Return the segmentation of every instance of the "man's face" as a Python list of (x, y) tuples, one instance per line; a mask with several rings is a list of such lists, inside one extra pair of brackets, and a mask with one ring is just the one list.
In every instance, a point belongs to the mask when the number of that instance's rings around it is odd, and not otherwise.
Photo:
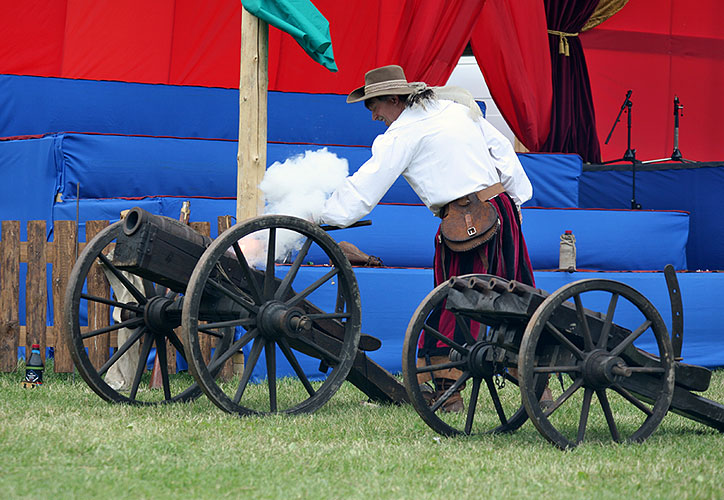
[(387, 127), (396, 120), (404, 109), (404, 105), (397, 96), (392, 96), (389, 98), (384, 98), (380, 99), (376, 98), (371, 99), (368, 108), (372, 113), (372, 119), (376, 121), (383, 121)]

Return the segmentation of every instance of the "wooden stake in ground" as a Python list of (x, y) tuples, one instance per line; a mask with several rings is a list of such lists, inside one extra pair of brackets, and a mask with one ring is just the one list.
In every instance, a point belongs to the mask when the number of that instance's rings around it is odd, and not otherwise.
[(263, 208), (263, 197), (258, 187), (264, 175), (266, 167), (267, 125), (268, 57), (268, 24), (242, 8), (240, 79), (239, 96), (239, 129), (237, 191), (237, 201), (236, 214), (237, 222), (259, 215)]

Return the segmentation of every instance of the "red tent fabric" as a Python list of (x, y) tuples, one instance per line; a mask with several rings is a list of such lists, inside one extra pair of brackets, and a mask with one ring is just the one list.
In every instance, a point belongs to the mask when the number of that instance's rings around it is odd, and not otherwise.
[(638, 159), (644, 161), (669, 157), (673, 151), (674, 135), (674, 97), (678, 96), (684, 108), (680, 124), (679, 146), (684, 158), (701, 161), (716, 161), (724, 158), (724, 135), (720, 123), (724, 110), (724, 93), (721, 89), (724, 78), (724, 32), (721, 28), (721, 19), (724, 9), (720, 0), (638, 0), (628, 2), (622, 10), (597, 27), (581, 35), (589, 71), (603, 161), (621, 158), (627, 148), (626, 115), (617, 126), (608, 145), (603, 144), (623, 103), (627, 91), (632, 89), (632, 132), (631, 145)]
[(552, 96), (551, 70), (545, 14), (541, 0), (488, 0), (474, 29), (471, 41), (473, 52), (483, 73), (487, 85), (500, 111), (516, 136), (530, 151), (539, 151), (549, 134)]
[[(543, 50), (544, 11), (531, 0), (510, 3), (506, 0), (489, 0), (488, 14), (481, 13), (486, 0), (472, 0), (384, 2), (380, 0), (315, 0), (315, 5), (329, 21), (339, 71), (333, 74), (309, 58), (292, 38), (271, 27), (269, 42), (269, 86), (271, 90), (345, 94), (362, 83), (365, 71), (381, 65), (395, 63), (404, 66), (408, 79), (435, 85), (444, 85), (476, 28), (476, 56), (484, 61), (498, 104), (517, 134), (532, 151), (546, 138), (550, 111), (550, 69)], [(112, 3), (89, 0), (0, 0), (6, 4), (10, 28), (0, 42), (0, 73), (186, 85), (238, 87), (241, 4), (238, 0), (221, 0), (200, 3), (194, 0), (127, 0)], [(494, 17), (506, 13), (505, 24)]]
[[(117, 2), (99, 2), (93, 0), (1, 0), (6, 24), (0, 38), (0, 73), (182, 85), (238, 87), (241, 5), (238, 0), (199, 2), (195, 0), (125, 0)], [(380, 0), (316, 0), (315, 5), (329, 21), (339, 73), (332, 73), (310, 59), (290, 36), (271, 27), (269, 43), (269, 90), (345, 94), (361, 84), (366, 71), (376, 66), (394, 63), (404, 64), (409, 79), (440, 85), (446, 81), (462, 53), (485, 0), (453, 0), (443, 3), (412, 0), (391, 3)]]
[[(313, 0), (320, 11), (329, 21), (339, 73), (331, 73), (310, 59), (288, 35), (270, 29), (270, 90), (345, 94), (360, 85), (366, 70), (387, 63), (405, 63), (409, 79), (424, 80), (433, 85), (443, 84), (456, 63), (472, 19), (479, 18), (479, 26), (500, 33), (498, 40), (515, 32), (509, 52), (480, 45), (481, 31), (472, 34), (477, 55), (498, 105), (516, 133), (533, 151), (547, 133), (547, 83), (544, 76), (546, 61), (535, 55), (536, 19), (521, 17), (518, 9), (535, 11), (525, 6), (538, 0), (507, 0), (512, 25), (502, 19), (484, 19), (483, 0), (445, 2), (446, 10), (439, 10), (442, 2), (362, 0)], [(93, 0), (0, 0), (4, 21), (0, 36), (0, 73), (235, 88), (239, 82), (240, 4), (239, 0), (172, 0), (100, 2)], [(680, 130), (680, 148), (685, 158), (713, 161), (724, 157), (724, 142), (717, 122), (724, 111), (724, 95), (720, 89), (724, 76), (724, 33), (719, 26), (722, 10), (719, 0), (635, 0), (603, 24), (581, 35), (588, 68), (603, 160), (619, 158), (626, 149), (625, 122), (619, 125), (608, 146), (603, 144), (628, 89), (632, 89), (633, 115), (632, 146), (641, 160), (670, 156), (673, 146), (673, 98), (676, 94), (685, 108)], [(481, 53), (485, 48), (498, 51), (496, 67)], [(492, 7), (502, 8), (501, 0), (488, 0)], [(518, 63), (508, 58), (512, 55), (521, 56)], [(433, 40), (433, 46), (418, 46)]]
[(345, 94), (364, 83), (364, 73), (370, 69), (387, 64), (401, 64), (409, 81), (424, 81), (432, 86), (444, 84), (457, 63), (470, 37), (471, 31), (485, 0), (453, 0), (442, 3), (419, 0), (408, 0), (404, 2), (384, 2), (380, 0), (350, 0), (343, 2), (332, 0), (316, 0), (315, 5), (329, 21), (338, 73), (331, 73), (310, 59), (291, 37), (270, 29), (269, 52), (269, 89), (274, 90)]

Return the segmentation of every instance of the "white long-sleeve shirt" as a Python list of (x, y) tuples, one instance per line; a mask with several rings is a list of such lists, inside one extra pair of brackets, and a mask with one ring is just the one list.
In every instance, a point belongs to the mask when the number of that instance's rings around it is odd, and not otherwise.
[(426, 102), (424, 108), (419, 105), (404, 109), (384, 134), (378, 136), (372, 144), (372, 157), (366, 162), (335, 191), (324, 206), (320, 222), (345, 228), (368, 214), (377, 204), (399, 176), (403, 176), (425, 205), (437, 215), (441, 207), (456, 199), (500, 182), (518, 206), (532, 197), (532, 186), (508, 139), (483, 118), (472, 119), (467, 107), (450, 101)]

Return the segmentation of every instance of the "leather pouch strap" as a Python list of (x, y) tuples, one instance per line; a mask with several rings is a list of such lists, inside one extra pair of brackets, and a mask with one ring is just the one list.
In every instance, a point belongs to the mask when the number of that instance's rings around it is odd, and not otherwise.
[(504, 192), (505, 190), (502, 183), (498, 182), (486, 188), (475, 193), (480, 201), (486, 201)]

